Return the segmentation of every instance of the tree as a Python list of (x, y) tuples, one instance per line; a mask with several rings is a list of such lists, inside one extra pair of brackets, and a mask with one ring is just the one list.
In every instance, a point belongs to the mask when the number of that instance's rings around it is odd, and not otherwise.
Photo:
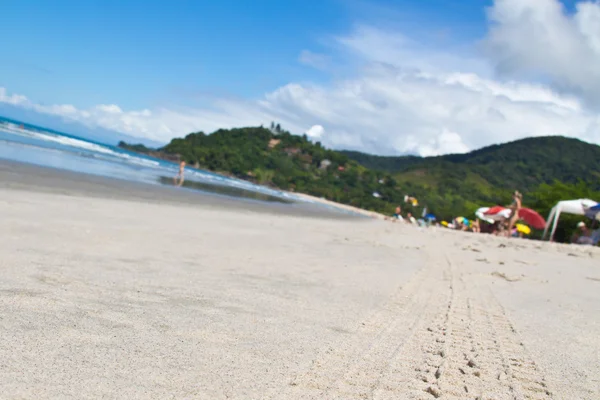
[[(203, 168), (274, 186), (286, 190), (291, 189), (335, 201), (390, 214), (396, 206), (403, 203), (405, 193), (414, 196), (440, 219), (448, 219), (461, 215), (471, 218), (478, 207), (509, 203), (512, 191), (519, 188), (524, 194), (524, 205), (546, 215), (556, 202), (563, 199), (584, 197), (600, 200), (600, 164), (596, 162), (600, 157), (600, 147), (572, 139), (558, 137), (529, 139), (490, 147), (465, 154), (421, 158), (413, 156), (393, 157), (380, 157), (360, 153), (335, 151), (326, 148), (319, 142), (312, 143), (306, 135), (294, 135), (282, 128), (279, 123), (271, 122), (270, 128), (254, 127), (218, 130), (210, 134), (201, 132), (191, 133), (182, 138), (176, 138), (161, 149), (149, 149), (144, 146), (119, 143), (122, 148), (172, 160), (182, 159), (192, 164), (196, 162)], [(568, 238), (572, 223), (565, 217), (566, 225), (560, 226), (557, 237)], [(327, 168), (320, 169), (323, 160), (329, 160)], [(374, 191), (380, 193), (382, 198), (373, 198)], [(268, 145), (276, 137), (278, 146)]]

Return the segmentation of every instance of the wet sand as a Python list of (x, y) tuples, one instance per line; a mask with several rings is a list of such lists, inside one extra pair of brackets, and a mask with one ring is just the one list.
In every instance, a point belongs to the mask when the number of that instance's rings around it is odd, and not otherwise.
[(432, 229), (424, 230), (407, 225), (326, 214), (283, 212), (256, 203), (214, 200), (209, 195), (182, 200), (175, 194), (156, 194), (163, 188), (134, 187), (95, 178), (74, 184), (69, 176), (0, 170), (0, 249), (3, 277), (0, 281), (0, 397), (10, 399), (81, 398), (316, 399), (596, 399), (600, 397), (600, 252), (593, 248), (563, 246)]
[[(231, 188), (220, 188), (215, 186), (211, 192), (209, 184), (202, 184), (186, 181), (185, 185), (196, 189), (165, 184), (147, 184), (50, 168), (40, 167), (35, 165), (0, 159), (0, 189), (13, 189), (31, 192), (59, 194), (70, 196), (80, 196), (96, 198), (127, 200), (147, 203), (201, 206), (205, 209), (232, 209), (263, 213), (301, 216), (305, 217), (352, 218), (359, 216), (346, 207), (323, 207), (305, 202), (262, 201), (271, 196), (257, 194), (255, 199), (249, 197), (249, 193), (242, 193)], [(170, 183), (171, 178), (166, 178), (162, 180)], [(315, 201), (320, 199), (304, 196)]]

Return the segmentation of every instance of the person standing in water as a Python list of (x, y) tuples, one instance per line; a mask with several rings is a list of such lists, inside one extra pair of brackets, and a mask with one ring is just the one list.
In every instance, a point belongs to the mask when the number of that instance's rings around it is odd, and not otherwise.
[(182, 186), (182, 185), (184, 181), (184, 174), (186, 163), (185, 161), (181, 161), (179, 165), (179, 171), (176, 177), (174, 177), (174, 181), (177, 186)]

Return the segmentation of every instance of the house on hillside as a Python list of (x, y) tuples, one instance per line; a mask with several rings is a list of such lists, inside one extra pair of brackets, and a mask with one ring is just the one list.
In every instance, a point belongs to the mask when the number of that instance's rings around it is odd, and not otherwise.
[(281, 139), (271, 139), (268, 145), (269, 149), (272, 149), (278, 145), (281, 141)]
[(285, 148), (284, 151), (288, 156), (296, 155), (302, 152), (300, 148)]
[(330, 160), (326, 159), (325, 159), (321, 161), (319, 167), (321, 170), (325, 170), (332, 164)]

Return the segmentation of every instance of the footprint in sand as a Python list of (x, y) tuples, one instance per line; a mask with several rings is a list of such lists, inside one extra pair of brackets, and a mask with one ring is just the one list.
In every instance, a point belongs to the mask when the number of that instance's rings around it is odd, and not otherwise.
[(524, 275), (521, 275), (521, 277), (510, 277), (508, 276), (504, 273), (496, 271), (495, 271), (490, 274), (493, 276), (498, 277), (507, 281), (508, 282), (515, 282), (519, 281), (523, 279)]

